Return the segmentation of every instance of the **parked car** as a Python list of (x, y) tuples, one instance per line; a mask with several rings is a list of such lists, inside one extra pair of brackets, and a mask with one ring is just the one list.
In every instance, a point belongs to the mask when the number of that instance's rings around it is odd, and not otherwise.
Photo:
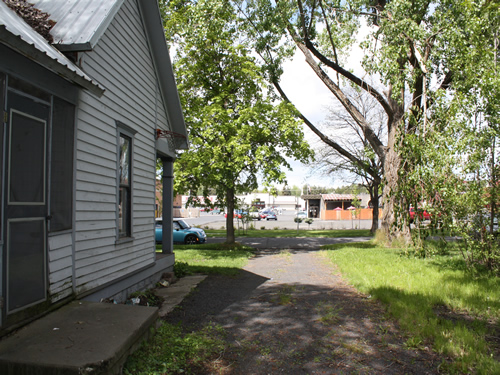
[(414, 207), (410, 207), (409, 213), (410, 215), (410, 223), (414, 223), (413, 222), (417, 213), (420, 221), (425, 220), (430, 220), (431, 218), (431, 216), (427, 211), (420, 209), (415, 210)]
[(268, 213), (266, 216), (266, 220), (268, 220), (266, 221), (273, 220), (277, 221), (277, 215), (275, 213), (271, 212), (272, 213)]
[(263, 220), (264, 219), (270, 214), (273, 213), (270, 209), (267, 209), (260, 211), (260, 216)]
[[(243, 219), (242, 218), (242, 217), (247, 215), (247, 212), (245, 211), (239, 210), (235, 210), (233, 213), (233, 218)], [(227, 213), (225, 213), (224, 217), (227, 218)]]
[[(206, 234), (203, 229), (192, 227), (182, 219), (173, 219), (173, 243), (194, 244), (201, 244), (206, 242), (207, 238)], [(156, 219), (155, 232), (155, 239), (156, 243), (162, 243), (162, 218)]]
[(212, 210), (211, 209), (210, 214), (215, 214), (213, 215), (217, 214), (221, 214), (221, 210), (217, 208), (216, 208)]
[(250, 218), (254, 220), (259, 220), (259, 221), (261, 220), (261, 216), (259, 212), (250, 212), (249, 215)]
[(304, 211), (299, 211), (296, 215), (297, 218), (306, 219), (308, 216), (306, 212)]

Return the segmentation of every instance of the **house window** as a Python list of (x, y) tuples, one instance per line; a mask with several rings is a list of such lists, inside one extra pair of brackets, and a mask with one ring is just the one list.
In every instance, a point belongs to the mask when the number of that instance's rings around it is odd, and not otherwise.
[(134, 138), (136, 131), (132, 128), (122, 123), (117, 121), (117, 157), (118, 161), (117, 170), (117, 193), (118, 197), (117, 201), (117, 235), (118, 239), (122, 239), (127, 238), (132, 239), (133, 235), (133, 166)]
[(119, 203), (118, 207), (119, 237), (131, 237), (131, 199), (132, 195), (131, 184), (131, 175), (132, 167), (131, 163), (132, 147), (132, 138), (120, 133), (119, 140)]

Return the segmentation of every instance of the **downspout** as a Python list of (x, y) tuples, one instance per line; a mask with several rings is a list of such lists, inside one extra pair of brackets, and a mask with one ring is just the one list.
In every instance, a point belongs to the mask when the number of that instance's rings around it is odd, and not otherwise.
[(163, 188), (162, 199), (163, 203), (162, 212), (162, 254), (173, 254), (173, 166), (174, 158), (162, 158), (163, 172), (162, 180)]

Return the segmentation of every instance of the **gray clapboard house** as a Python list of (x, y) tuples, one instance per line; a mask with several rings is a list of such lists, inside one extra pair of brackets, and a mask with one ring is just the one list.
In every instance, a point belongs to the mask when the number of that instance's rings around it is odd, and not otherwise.
[[(12, 9), (0, 0), (0, 108), (2, 115), (0, 130), (0, 334), (74, 298), (97, 300), (107, 297), (120, 299), (129, 292), (152, 285), (167, 270), (171, 270), (174, 263), (171, 241), (172, 191), (172, 167), (176, 149), (187, 149), (187, 134), (156, 0), (30, 0), (34, 5), (30, 12), (38, 11), (54, 24), (45, 38)], [(164, 254), (156, 256), (154, 237), (156, 158), (161, 158), (164, 165)]]

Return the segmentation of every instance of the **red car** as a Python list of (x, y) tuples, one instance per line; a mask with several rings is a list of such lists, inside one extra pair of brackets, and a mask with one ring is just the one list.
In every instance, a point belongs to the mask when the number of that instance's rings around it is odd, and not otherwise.
[(421, 209), (417, 209), (417, 213), (413, 207), (411, 207), (409, 211), (410, 215), (410, 223), (414, 222), (415, 214), (418, 213), (420, 221), (425, 220), (429, 220), (431, 219), (431, 215), (426, 211)]

